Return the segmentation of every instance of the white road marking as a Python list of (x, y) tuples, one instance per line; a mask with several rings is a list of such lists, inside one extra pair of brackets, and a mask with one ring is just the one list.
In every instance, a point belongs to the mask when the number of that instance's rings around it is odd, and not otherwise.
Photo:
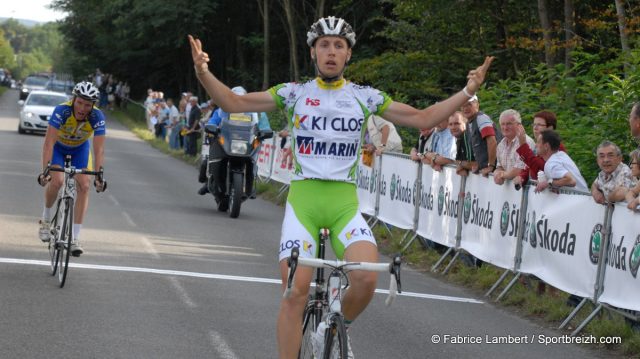
[(219, 358), (224, 359), (236, 359), (237, 357), (233, 351), (224, 339), (218, 332), (214, 331), (210, 331), (209, 335), (214, 349), (216, 350), (219, 355)]
[(169, 277), (169, 280), (176, 291), (177, 291), (180, 298), (185, 305), (190, 308), (196, 308), (196, 304), (193, 302), (185, 289), (180, 283), (176, 277)]
[[(197, 278), (214, 279), (245, 282), (276, 284), (281, 285), (281, 279), (274, 279), (255, 277), (236, 276), (207, 273), (192, 272), (169, 270), (149, 268), (101, 265), (74, 263), (68, 265), (73, 268), (91, 269), (100, 270), (129, 272), (148, 273), (175, 276), (181, 276)], [(485, 302), (471, 298), (448, 296), (403, 291), (399, 296), (447, 301), (461, 302), (473, 304), (482, 304)], [(0, 263), (19, 264), (49, 266), (51, 262), (45, 261), (0, 257)], [(375, 292), (381, 294), (388, 294), (388, 290), (382, 289), (376, 289)]]
[(127, 222), (131, 227), (138, 227), (132, 219), (127, 212), (123, 211), (121, 212), (123, 216)]
[(113, 205), (120, 206), (119, 202), (117, 200), (113, 195), (109, 194), (108, 196), (110, 200), (115, 204)]

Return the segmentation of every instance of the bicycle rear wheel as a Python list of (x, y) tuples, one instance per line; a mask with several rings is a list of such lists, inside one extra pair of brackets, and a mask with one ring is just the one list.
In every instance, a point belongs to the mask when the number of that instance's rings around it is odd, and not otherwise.
[(324, 359), (348, 359), (348, 341), (346, 329), (342, 315), (336, 314), (329, 317), (329, 325), (327, 329), (328, 333), (325, 334), (325, 344), (323, 354)]
[(298, 358), (301, 359), (309, 359), (314, 358), (313, 351), (312, 340), (312, 336), (321, 320), (322, 314), (322, 310), (317, 308), (314, 301), (310, 301), (305, 309), (303, 317), (302, 337), (301, 344), (300, 352)]
[(73, 207), (74, 201), (71, 199), (65, 199), (65, 211), (64, 220), (61, 231), (61, 241), (58, 246), (58, 279), (60, 284), (60, 288), (64, 287), (68, 271), (68, 267), (72, 240), (73, 216)]
[(64, 220), (63, 215), (61, 210), (62, 202), (60, 199), (57, 201), (55, 213), (51, 222), (50, 231), (51, 236), (49, 241), (48, 246), (50, 256), (51, 268), (51, 275), (53, 276), (57, 273), (58, 261), (58, 242), (60, 234), (59, 228)]

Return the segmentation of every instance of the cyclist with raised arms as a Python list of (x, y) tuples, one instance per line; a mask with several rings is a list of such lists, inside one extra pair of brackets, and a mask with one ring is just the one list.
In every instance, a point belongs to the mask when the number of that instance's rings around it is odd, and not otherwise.
[[(50, 241), (50, 234), (49, 230), (52, 214), (52, 208), (56, 200), (58, 192), (64, 181), (64, 174), (60, 172), (51, 172), (45, 177), (44, 172), (50, 162), (52, 167), (64, 167), (64, 155), (71, 155), (71, 163), (75, 168), (84, 169), (102, 168), (104, 156), (105, 122), (105, 115), (95, 105), (99, 98), (99, 90), (90, 82), (83, 81), (74, 86), (72, 100), (56, 106), (51, 116), (45, 137), (42, 154), (42, 164), (43, 172), (38, 177), (38, 182), (45, 187), (45, 200), (43, 214), (40, 223), (39, 237), (44, 242)], [(75, 176), (77, 195), (74, 211), (71, 252), (73, 256), (80, 256), (83, 252), (79, 239), (79, 234), (88, 204), (90, 179), (89, 175), (80, 175)], [(97, 177), (94, 183), (97, 192), (103, 192), (106, 188), (106, 181)], [(90, 151), (91, 146), (89, 140), (93, 134), (93, 151), (95, 159), (95, 166), (93, 166)]]
[[(331, 237), (331, 245), (337, 257), (350, 261), (376, 262), (378, 258), (377, 246), (370, 229), (359, 211), (355, 182), (358, 161), (368, 118), (371, 114), (379, 115), (396, 124), (416, 128), (434, 127), (446, 119), (473, 96), (482, 84), (493, 57), (487, 57), (482, 65), (469, 72), (466, 87), (446, 100), (422, 110), (394, 101), (386, 94), (373, 88), (354, 84), (343, 79), (343, 74), (357, 39), (350, 25), (341, 18), (326, 17), (313, 24), (307, 34), (310, 55), (316, 66), (317, 77), (305, 83), (286, 83), (275, 86), (266, 91), (250, 93), (243, 96), (236, 95), (208, 70), (209, 55), (203, 51), (200, 40), (189, 37), (195, 69), (198, 78), (216, 104), (228, 112), (267, 112), (282, 108), (287, 111), (294, 161), (294, 171), (287, 200), (280, 241), (279, 263), (284, 291), (286, 285), (288, 268), (286, 260), (293, 247), (300, 247), (300, 257), (316, 257), (319, 228), (329, 228)], [(300, 347), (302, 330), (302, 317), (313, 272), (312, 268), (302, 267), (297, 269), (295, 285), (289, 298), (282, 299), (277, 324), (277, 339), (280, 358), (296, 358)], [(354, 271), (349, 273), (350, 286), (341, 303), (347, 326), (366, 308), (374, 293), (377, 277), (375, 272)]]

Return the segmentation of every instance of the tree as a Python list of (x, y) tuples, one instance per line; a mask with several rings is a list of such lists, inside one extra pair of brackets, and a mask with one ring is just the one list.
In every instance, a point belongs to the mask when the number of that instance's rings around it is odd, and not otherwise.
[(629, 74), (629, 64), (628, 60), (630, 55), (630, 50), (627, 29), (625, 12), (624, 5), (622, 0), (615, 0), (617, 19), (621, 46), (624, 58), (625, 58), (624, 65), (625, 75), (628, 76)]
[(565, 68), (569, 70), (572, 66), (572, 62), (571, 53), (575, 47), (574, 41), (575, 29), (575, 10), (573, 0), (564, 0), (564, 10), (565, 44)]
[(546, 0), (538, 0), (538, 11), (540, 22), (542, 28), (544, 45), (545, 51), (545, 62), (549, 68), (554, 65), (554, 56), (553, 43), (551, 33), (552, 31), (548, 13), (547, 2)]

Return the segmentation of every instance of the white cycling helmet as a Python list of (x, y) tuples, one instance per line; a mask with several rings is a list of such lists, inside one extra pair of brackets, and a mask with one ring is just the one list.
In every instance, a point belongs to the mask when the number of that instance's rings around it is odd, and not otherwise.
[(231, 91), (238, 95), (242, 96), (247, 94), (247, 91), (241, 86), (236, 86), (231, 89)]
[(84, 81), (77, 83), (72, 92), (74, 96), (82, 98), (86, 100), (94, 102), (98, 101), (100, 92), (91, 82)]
[(307, 44), (312, 48), (314, 43), (319, 37), (326, 36), (338, 36), (346, 39), (352, 48), (356, 42), (356, 36), (351, 26), (342, 18), (337, 18), (333, 16), (320, 19), (313, 24), (307, 34)]

